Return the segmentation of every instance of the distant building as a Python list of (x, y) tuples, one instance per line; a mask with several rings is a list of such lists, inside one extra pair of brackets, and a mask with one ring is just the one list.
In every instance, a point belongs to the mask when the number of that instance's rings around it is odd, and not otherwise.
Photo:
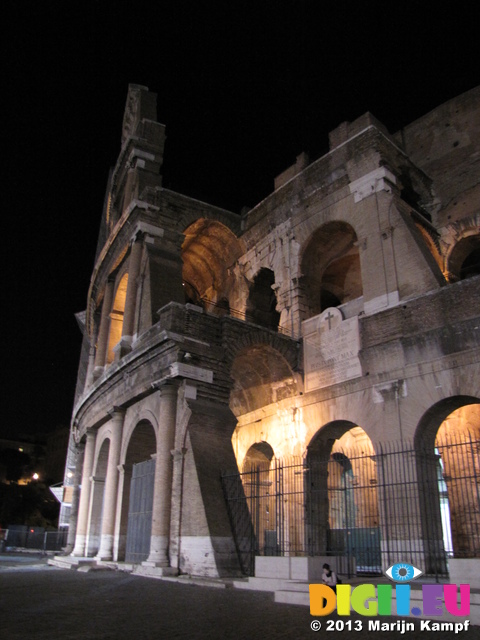
[(120, 155), (109, 181), (97, 253), (85, 313), (77, 316), (85, 334), (72, 422), (72, 441), (77, 445), (77, 487), (81, 485), (73, 555), (142, 563), (145, 570), (215, 576), (250, 573), (254, 555), (282, 567), (282, 558), (331, 557), (342, 570), (375, 573), (398, 561), (410, 562), (429, 574), (445, 574), (462, 557), (480, 565), (480, 510), (478, 500), (480, 412), (480, 93), (479, 87), (441, 106), (393, 135), (369, 113), (330, 132), (330, 152), (311, 163), (304, 154), (276, 180), (273, 193), (241, 216), (161, 187), (165, 127), (157, 122), (156, 96), (142, 86), (130, 85), (124, 119)]

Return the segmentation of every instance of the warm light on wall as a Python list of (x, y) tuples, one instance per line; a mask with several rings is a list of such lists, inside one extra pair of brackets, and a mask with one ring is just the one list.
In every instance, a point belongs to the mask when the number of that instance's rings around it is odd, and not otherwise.
[(115, 298), (112, 310), (110, 314), (110, 331), (107, 358), (108, 365), (114, 361), (114, 353), (113, 349), (120, 340), (122, 335), (123, 319), (128, 281), (128, 274), (126, 273), (122, 278), (116, 292)]

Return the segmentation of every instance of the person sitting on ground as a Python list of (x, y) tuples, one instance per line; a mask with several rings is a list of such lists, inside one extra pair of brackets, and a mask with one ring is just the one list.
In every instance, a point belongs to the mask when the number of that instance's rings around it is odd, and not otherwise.
[(337, 583), (337, 579), (336, 572), (332, 571), (329, 564), (325, 563), (323, 566), (323, 570), (322, 579), (323, 583), (335, 589)]

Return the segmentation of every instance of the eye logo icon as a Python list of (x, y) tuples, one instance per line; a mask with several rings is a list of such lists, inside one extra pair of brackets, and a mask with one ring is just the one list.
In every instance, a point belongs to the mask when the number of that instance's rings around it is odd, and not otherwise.
[(407, 583), (423, 574), (423, 572), (412, 565), (405, 563), (396, 563), (390, 567), (385, 571), (385, 575), (390, 579), (398, 583)]

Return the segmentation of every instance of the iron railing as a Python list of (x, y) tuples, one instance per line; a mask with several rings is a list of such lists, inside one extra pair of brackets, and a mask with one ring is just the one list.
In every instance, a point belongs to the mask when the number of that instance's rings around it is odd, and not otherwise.
[(480, 440), (464, 439), (444, 441), (431, 451), (408, 445), (391, 443), (377, 447), (377, 451), (336, 450), (326, 459), (312, 451), (304, 457), (287, 457), (260, 464), (246, 465), (242, 473), (223, 473), (222, 482), (241, 567), (246, 575), (253, 575), (255, 555), (302, 556), (334, 556), (338, 572), (346, 574), (378, 574), (397, 562), (409, 562), (428, 575), (439, 576), (448, 574), (448, 557), (480, 557)]

